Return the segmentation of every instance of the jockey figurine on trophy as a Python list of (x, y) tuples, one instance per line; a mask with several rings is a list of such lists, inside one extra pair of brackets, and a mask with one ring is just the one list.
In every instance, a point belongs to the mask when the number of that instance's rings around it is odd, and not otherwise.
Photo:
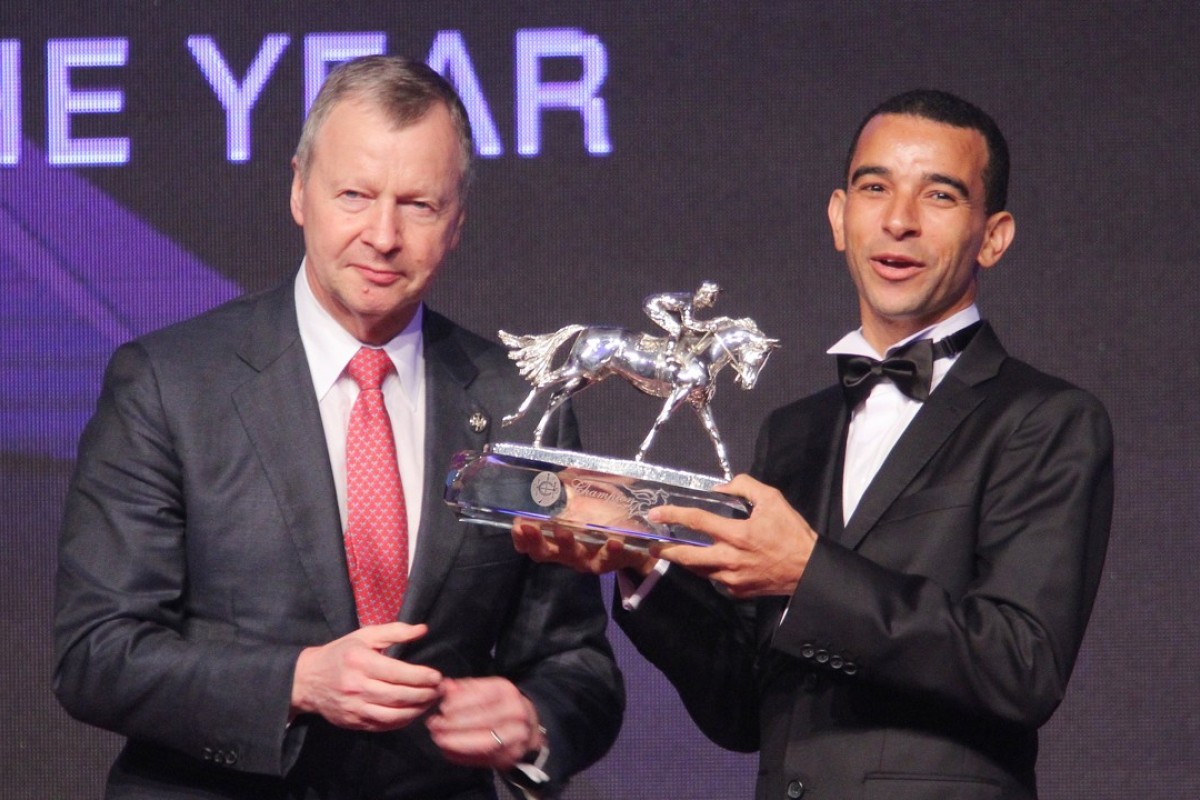
[(693, 294), (669, 292), (649, 295), (643, 302), (643, 309), (647, 316), (668, 333), (668, 354), (678, 361), (681, 343), (686, 342), (689, 350), (707, 333), (714, 330), (714, 320), (697, 320), (694, 315), (696, 311), (714, 307), (722, 288), (714, 281), (704, 280)]

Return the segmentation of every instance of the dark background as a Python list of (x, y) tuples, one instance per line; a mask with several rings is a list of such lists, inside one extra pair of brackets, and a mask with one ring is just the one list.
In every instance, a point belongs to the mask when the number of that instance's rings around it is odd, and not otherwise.
[[(1200, 94), (1200, 13), (1191, 2), (859, 2), (733, 3), (335, 2), (76, 3), (0, 2), (0, 41), (19, 41), (23, 151), (18, 164), (0, 167), (0, 654), (0, 797), (96, 798), (117, 739), (69, 720), (52, 698), (50, 633), (55, 541), (73, 443), (92, 405), (106, 356), (122, 339), (295, 274), (303, 250), (287, 208), (289, 161), (302, 118), (302, 38), (317, 32), (381, 31), (389, 52), (424, 57), (438, 30), (461, 31), (504, 144), (504, 155), (480, 161), (464, 239), (435, 290), (430, 304), (488, 336), (499, 328), (532, 334), (575, 321), (646, 329), (639, 302), (650, 291), (689, 290), (706, 277), (725, 286), (718, 313), (751, 316), (782, 344), (751, 394), (726, 384), (712, 404), (736, 469), (747, 469), (756, 428), (768, 409), (829, 384), (833, 367), (823, 351), (857, 321), (852, 287), (830, 243), (824, 211), (856, 122), (878, 100), (916, 85), (950, 89), (988, 109), (1008, 135), (1014, 163), (1010, 201), (1019, 234), (1001, 265), (984, 276), (980, 305), (1012, 352), (1099, 395), (1112, 414), (1117, 436), (1117, 504), (1108, 562), (1090, 630), (1067, 699), (1044, 731), (1040, 775), (1045, 798), (1200, 797), (1200, 639), (1196, 484), (1200, 371), (1196, 355), (1200, 203), (1196, 99)], [(671, 689), (613, 630), (631, 692), (622, 738), (608, 757), (573, 783), (569, 799), (730, 798), (750, 795), (755, 758), (724, 753), (696, 734)], [(584, 150), (579, 115), (565, 110), (544, 113), (542, 151), (533, 158), (515, 153), (513, 43), (517, 29), (577, 27), (602, 41), (609, 60), (604, 89), (613, 153), (596, 158)], [(125, 66), (74, 70), (75, 88), (120, 88), (126, 100), (121, 113), (76, 116), (75, 137), (129, 136), (132, 156), (124, 166), (63, 168), (46, 164), (46, 41), (87, 37), (126, 37), (130, 52)], [(253, 111), (252, 155), (247, 163), (226, 162), (224, 113), (186, 46), (188, 35), (212, 35), (239, 76), (270, 32), (293, 37)], [(587, 446), (596, 452), (630, 456), (657, 412), (657, 405), (615, 380), (578, 398)], [(683, 411), (660, 435), (652, 459), (708, 472), (717, 469), (697, 421)], [(543, 65), (546, 80), (575, 80), (578, 62), (557, 58)]]

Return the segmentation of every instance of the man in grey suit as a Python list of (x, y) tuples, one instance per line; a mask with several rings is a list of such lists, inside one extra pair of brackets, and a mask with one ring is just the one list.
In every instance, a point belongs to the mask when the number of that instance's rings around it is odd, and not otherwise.
[(996, 266), (1016, 232), (1006, 202), (1009, 152), (992, 118), (952, 94), (921, 90), (894, 97), (867, 115), (851, 147), (844, 187), (833, 192), (828, 209), (835, 247), (844, 253), (858, 295), (862, 325), (831, 348), (841, 365), (841, 384), (773, 412), (762, 428), (751, 472), (724, 487), (754, 504), (748, 521), (726, 521), (695, 509), (661, 508), (653, 517), (708, 532), (712, 547), (663, 546), (658, 561), (621, 549), (615, 541), (590, 550), (561, 532), (547, 541), (528, 528), (513, 531), (516, 547), (541, 560), (558, 560), (588, 571), (622, 569), (615, 617), (637, 646), (675, 685), (694, 720), (712, 740), (731, 749), (760, 752), (757, 798), (1026, 799), (1036, 797), (1037, 731), (1063, 698), (1095, 596), (1107, 545), (1112, 505), (1112, 434), (1106, 412), (1091, 395), (1008, 356), (975, 305), (980, 270)]
[[(295, 157), (290, 209), (304, 233), (305, 259), (296, 279), (125, 345), (113, 355), (97, 410), (83, 437), (64, 517), (57, 588), (55, 692), (71, 715), (128, 737), (107, 781), (110, 798), (493, 798), (493, 770), (525, 796), (548, 796), (607, 751), (618, 731), (624, 703), (623, 685), (604, 634), (606, 616), (596, 580), (556, 565), (536, 564), (514, 552), (507, 534), (459, 524), (440, 499), (451, 453), (487, 443), (499, 419), (526, 391), (503, 351), (423, 306), (422, 298), (461, 233), (473, 146), (465, 110), (449, 84), (421, 63), (373, 56), (343, 65), (330, 76), (309, 113)], [(390, 433), (369, 441), (389, 454), (362, 473), (353, 433), (358, 404), (380, 395)], [(376, 473), (387, 473), (393, 490), (382, 498), (392, 530), (377, 541), (360, 520), (376, 511), (359, 500)], [(385, 374), (377, 388), (349, 373), (361, 354)], [(578, 443), (570, 413), (558, 420), (556, 444)], [(377, 545), (390, 554), (377, 565), (362, 554)], [(384, 598), (362, 588), (380, 575)]]

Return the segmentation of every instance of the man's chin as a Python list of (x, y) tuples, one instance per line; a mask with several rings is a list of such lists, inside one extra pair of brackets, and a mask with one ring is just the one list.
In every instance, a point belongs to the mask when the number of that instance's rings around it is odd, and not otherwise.
[(344, 313), (336, 317), (344, 328), (362, 342), (374, 345), (382, 345), (403, 331), (413, 319), (421, 300), (406, 298), (386, 303), (351, 303)]

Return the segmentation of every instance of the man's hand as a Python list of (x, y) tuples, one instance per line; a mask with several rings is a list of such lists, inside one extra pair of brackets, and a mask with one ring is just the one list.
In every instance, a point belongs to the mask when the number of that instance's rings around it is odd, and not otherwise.
[(733, 597), (744, 598), (771, 595), (790, 596), (794, 591), (806, 567), (817, 537), (803, 517), (791, 507), (778, 491), (745, 475), (740, 475), (716, 490), (746, 498), (754, 507), (748, 520), (729, 520), (702, 510), (664, 505), (651, 511), (648, 517), (655, 522), (677, 524), (709, 534), (715, 543), (708, 547), (675, 544), (656, 546), (651, 551), (656, 555), (724, 585)]
[(613, 537), (601, 544), (589, 544), (578, 541), (570, 530), (557, 526), (553, 527), (553, 538), (542, 535), (541, 526), (547, 524), (518, 518), (513, 522), (512, 533), (514, 546), (517, 551), (527, 555), (534, 561), (558, 563), (584, 573), (599, 575), (619, 569), (631, 569), (645, 577), (652, 569), (657, 559), (650, 556), (643, 550), (635, 550), (624, 546), (619, 538)]
[(540, 727), (537, 712), (531, 701), (506, 679), (497, 677), (484, 678), (448, 679), (444, 682), (445, 692), (437, 711), (426, 720), (432, 739), (451, 763), (472, 767), (489, 767), (502, 772), (509, 770), (529, 752), (539, 750), (546, 742)]
[(297, 660), (292, 692), (292, 714), (317, 713), (336, 726), (353, 730), (384, 731), (404, 727), (425, 712), (443, 696), (443, 677), (438, 671), (428, 667), (404, 662), (383, 654), (384, 650), (394, 644), (415, 640), (425, 635), (427, 627), (396, 622), (381, 625), (367, 626), (325, 645), (304, 649)]

